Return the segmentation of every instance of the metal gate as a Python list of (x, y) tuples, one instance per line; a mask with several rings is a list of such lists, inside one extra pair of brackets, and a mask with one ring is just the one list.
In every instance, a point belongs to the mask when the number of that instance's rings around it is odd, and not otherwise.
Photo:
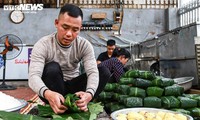
[(200, 44), (196, 44), (195, 47), (196, 56), (197, 68), (197, 74), (198, 78), (197, 79), (199, 84), (200, 79), (199, 81), (200, 75)]

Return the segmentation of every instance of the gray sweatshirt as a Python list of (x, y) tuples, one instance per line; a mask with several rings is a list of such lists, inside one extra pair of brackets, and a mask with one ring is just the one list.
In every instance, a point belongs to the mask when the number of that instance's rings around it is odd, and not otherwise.
[(41, 78), (43, 73), (43, 71), (45, 64), (49, 62), (54, 61), (59, 63), (63, 72), (64, 80), (64, 81), (71, 80), (76, 77), (80, 75), (79, 70), (80, 65), (80, 61), (82, 60), (84, 67), (86, 73), (88, 77), (87, 88), (86, 86), (86, 91), (90, 92), (94, 95), (98, 86), (99, 82), (99, 75), (98, 71), (95, 57), (93, 48), (90, 42), (87, 40), (79, 36), (72, 42), (70, 46), (64, 47), (59, 44), (56, 38), (56, 33), (43, 37), (34, 45), (31, 55), (31, 60), (29, 68), (29, 78), (28, 83), (30, 87), (35, 92), (40, 96), (44, 97), (43, 94), (45, 89), (48, 89), (46, 85), (44, 83)]

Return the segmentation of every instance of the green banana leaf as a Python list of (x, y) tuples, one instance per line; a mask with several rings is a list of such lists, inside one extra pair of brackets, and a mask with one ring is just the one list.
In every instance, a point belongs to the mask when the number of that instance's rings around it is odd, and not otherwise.
[(123, 85), (121, 84), (128, 85), (130, 84), (135, 85), (136, 79), (132, 78), (126, 78), (122, 77), (121, 79), (120, 77), (119, 84)]
[(136, 82), (135, 85), (136, 87), (145, 88), (150, 87), (152, 85), (152, 81), (146, 80), (148, 79), (136, 78)]
[(89, 120), (90, 116), (90, 113), (88, 112), (82, 112), (78, 113), (72, 113), (66, 114), (68, 113), (60, 115), (55, 115), (58, 117), (54, 117), (53, 120), (57, 119), (58, 120), (65, 120), (69, 118), (72, 118), (74, 120)]
[(185, 94), (185, 93), (181, 96), (187, 97), (193, 99), (197, 97), (200, 97), (200, 94)]
[(156, 77), (154, 73), (150, 71), (147, 71), (139, 70), (139, 78), (150, 80), (152, 80), (156, 78)]
[(181, 97), (179, 96), (178, 98), (181, 104), (180, 105), (181, 108), (190, 108), (197, 107), (197, 100), (192, 99), (185, 97)]
[(129, 96), (138, 97), (142, 97), (142, 98), (146, 97), (146, 93), (144, 89), (136, 87), (130, 87), (128, 90), (128, 94)]
[(173, 79), (168, 78), (164, 78), (160, 76), (155, 76), (157, 77), (153, 80), (152, 81), (152, 86), (164, 87), (171, 86), (175, 83)]
[(165, 87), (165, 88), (164, 92), (165, 96), (182, 96), (183, 92), (184, 92), (184, 88), (180, 86), (176, 85), (171, 86)]
[(158, 108), (162, 107), (161, 103), (161, 99), (157, 97), (147, 97), (145, 98), (144, 99), (144, 106), (147, 107)]
[(10, 112), (0, 111), (0, 120), (47, 120), (47, 118), (44, 118), (37, 116), (27, 114), (27, 115), (16, 113), (18, 112)]
[(42, 117), (52, 117), (50, 116), (54, 115), (54, 111), (52, 109), (49, 104), (43, 105), (45, 106), (38, 104), (37, 108), (38, 106), (38, 115)]
[(119, 104), (118, 102), (108, 102), (110, 103), (105, 103), (104, 107), (110, 108), (110, 107), (114, 105)]
[(125, 105), (118, 104), (116, 104), (112, 106), (111, 105), (110, 112), (115, 112), (113, 111), (119, 110), (127, 107), (123, 106)]
[(197, 100), (198, 104), (196, 105), (200, 106), (200, 94), (183, 94), (184, 97), (187, 97), (191, 99)]
[(131, 70), (127, 71), (124, 75), (124, 77), (133, 78), (135, 78), (139, 77), (139, 71), (137, 70)]
[(170, 86), (174, 85), (175, 83), (173, 79), (169, 78), (163, 78), (161, 79), (162, 81), (162, 85), (163, 87)]
[(111, 103), (106, 103), (105, 105), (105, 109), (107, 113), (111, 113), (117, 110), (121, 109), (126, 108), (124, 105), (120, 104), (117, 102), (109, 102)]
[(117, 90), (117, 93), (124, 94), (124, 95), (128, 95), (128, 89), (131, 87), (127, 85), (119, 85), (116, 90)]
[[(113, 93), (113, 97), (112, 95), (113, 100), (118, 101), (119, 97), (120, 94), (118, 93)], [(110, 101), (111, 101), (111, 100), (110, 99)]]
[(200, 108), (194, 107), (196, 108), (192, 108), (188, 109), (191, 113), (191, 116), (194, 117), (200, 117)]
[(161, 96), (162, 106), (164, 108), (180, 108), (180, 102), (176, 97), (172, 96), (163, 96), (162, 98)]
[(175, 109), (170, 109), (173, 111), (185, 114), (190, 115), (191, 115), (191, 112), (188, 110), (183, 109), (179, 108), (173, 108)]
[(107, 92), (103, 91), (99, 94), (98, 99), (103, 100), (111, 99), (113, 95), (113, 92)]
[(138, 97), (127, 97), (129, 98), (125, 98), (124, 101), (124, 105), (127, 107), (142, 107), (143, 105), (143, 99)]
[(81, 112), (78, 108), (78, 107), (75, 102), (75, 101), (81, 99), (79, 97), (74, 94), (68, 94), (65, 96), (65, 100), (64, 105), (66, 105), (70, 111), (71, 112)]
[(124, 103), (124, 99), (130, 96), (126, 95), (119, 95), (118, 100), (119, 103)]
[(161, 97), (163, 95), (164, 89), (157, 87), (148, 87), (146, 91), (148, 96), (152, 96)]
[(104, 91), (108, 92), (113, 91), (117, 88), (118, 84), (116, 83), (107, 83), (105, 87), (104, 86)]
[[(73, 118), (73, 120), (95, 120), (97, 116), (100, 112), (103, 112), (103, 105), (102, 107), (101, 103), (96, 103), (90, 102), (88, 105), (88, 107), (89, 111), (87, 112), (74, 112), (66, 111), (65, 113), (58, 115), (57, 115), (54, 113), (52, 113), (52, 110), (50, 106), (46, 106), (38, 105), (41, 107), (38, 107), (38, 111), (40, 116), (46, 117), (48, 116), (46, 115), (51, 115), (47, 117), (51, 118), (53, 117), (53, 120), (64, 120), (68, 119)], [(30, 120), (32, 119), (28, 119), (26, 120)], [(36, 120), (38, 119), (33, 119)], [(23, 120), (22, 118), (21, 120)], [(39, 118), (38, 120), (40, 120)], [(42, 115), (43, 114), (45, 115)]]
[(198, 107), (200, 107), (200, 96), (192, 98), (193, 99), (198, 101)]

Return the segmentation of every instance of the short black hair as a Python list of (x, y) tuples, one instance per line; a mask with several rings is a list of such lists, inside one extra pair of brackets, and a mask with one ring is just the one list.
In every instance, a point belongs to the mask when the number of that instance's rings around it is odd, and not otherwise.
[(116, 44), (115, 40), (109, 39), (107, 42), (107, 46), (112, 46)]
[(130, 60), (131, 56), (131, 55), (129, 51), (124, 48), (120, 48), (118, 47), (114, 49), (112, 57), (118, 57), (122, 55), (126, 56), (125, 57), (125, 58), (129, 58)]
[(76, 18), (80, 16), (83, 21), (83, 13), (81, 9), (77, 6), (72, 4), (65, 4), (60, 10), (59, 16), (61, 14), (63, 14), (67, 12), (69, 16), (74, 17)]

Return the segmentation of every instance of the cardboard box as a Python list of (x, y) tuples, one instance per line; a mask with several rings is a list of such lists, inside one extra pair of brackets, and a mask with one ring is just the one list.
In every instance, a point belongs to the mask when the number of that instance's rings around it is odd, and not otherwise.
[(105, 19), (107, 16), (107, 14), (103, 12), (99, 13), (92, 13), (91, 18), (94, 19)]

